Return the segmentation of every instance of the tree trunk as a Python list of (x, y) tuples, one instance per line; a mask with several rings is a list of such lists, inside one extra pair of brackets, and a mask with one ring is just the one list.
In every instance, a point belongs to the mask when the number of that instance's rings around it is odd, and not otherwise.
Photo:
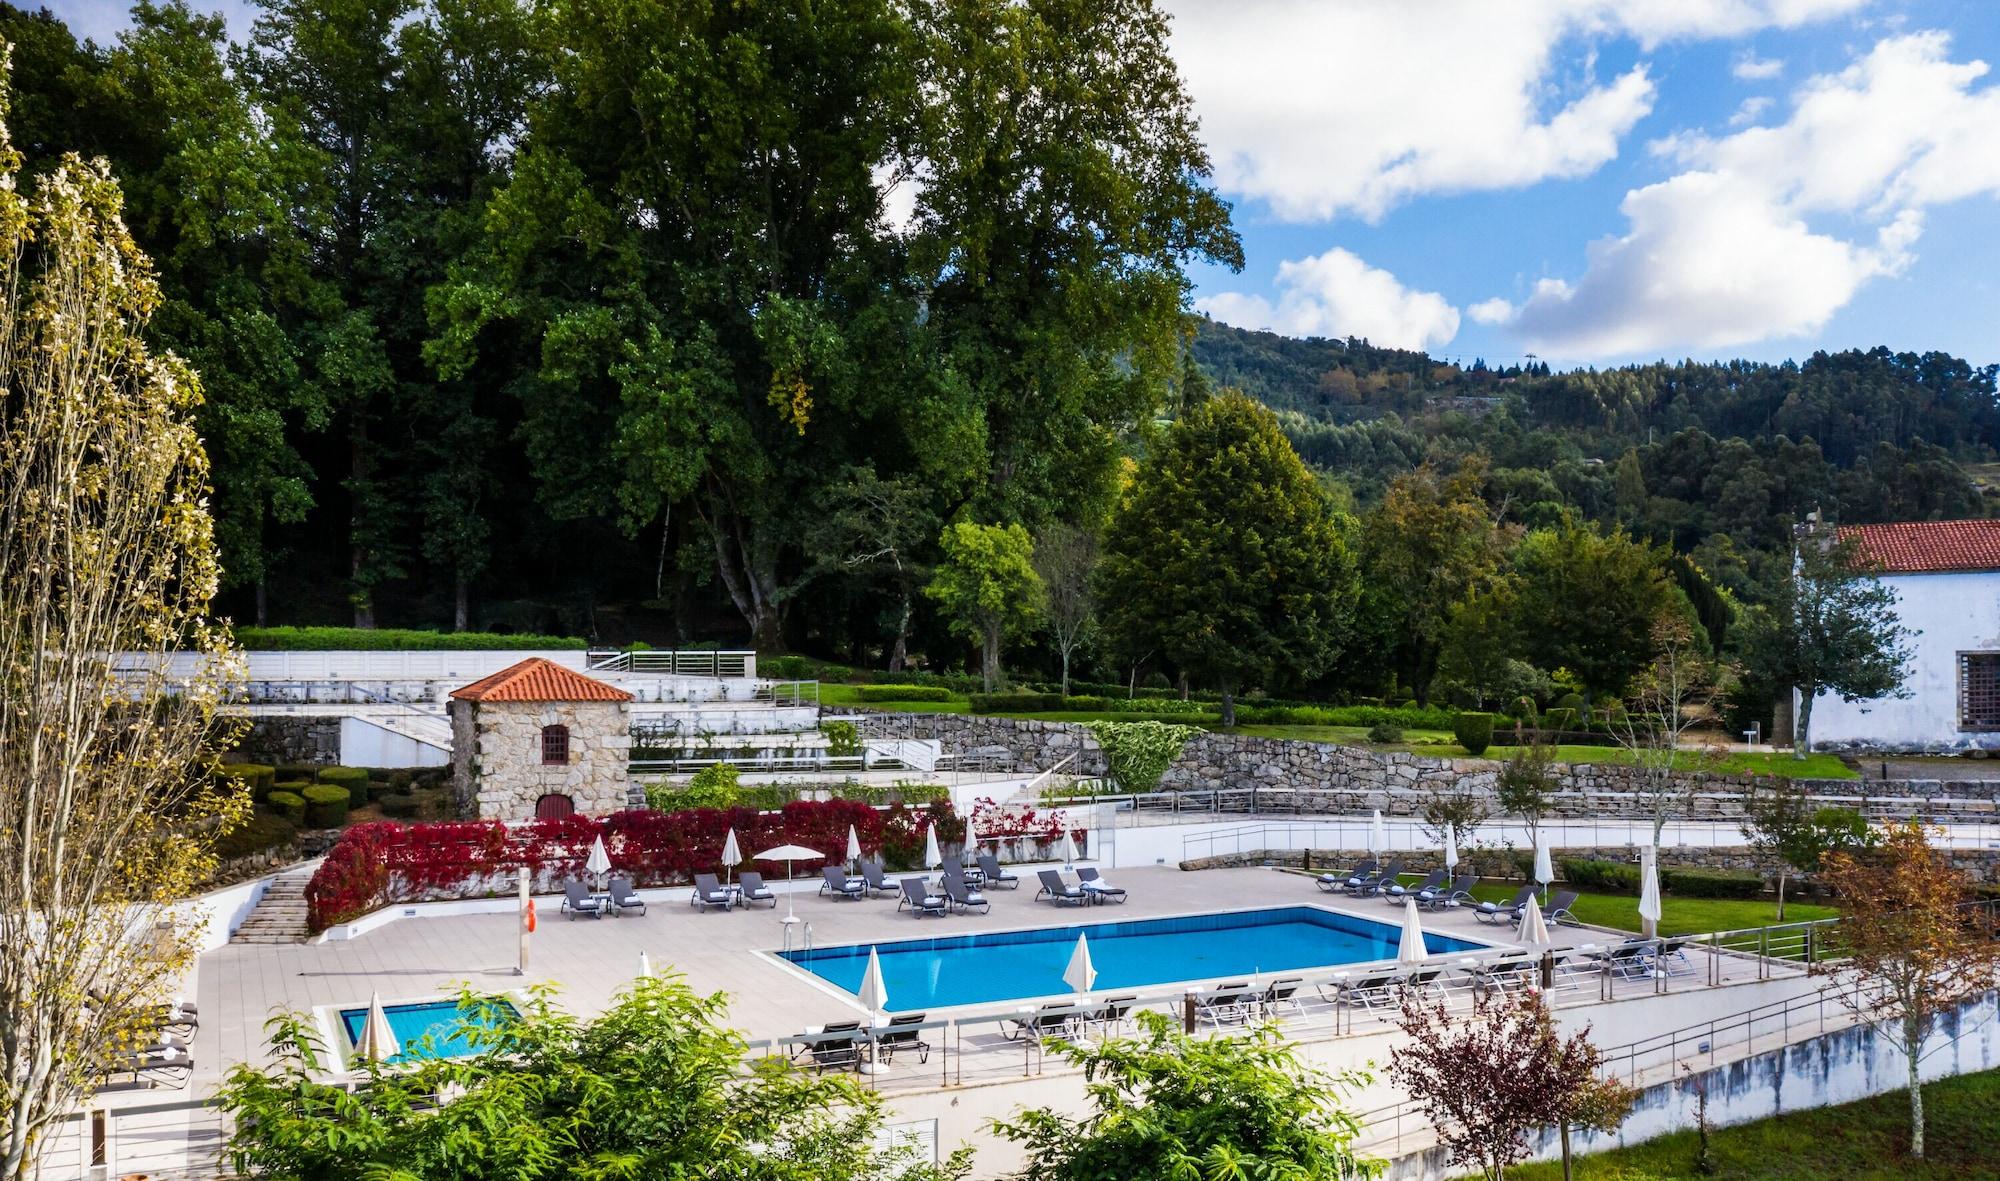
[(255, 626), (260, 628), (268, 626), (267, 621), (267, 582), (265, 576), (260, 574), (256, 580), (254, 587), (254, 614)]
[(998, 684), (1002, 684), (1000, 628), (996, 625), (990, 625), (986, 628), (982, 646), (982, 677), (984, 690), (989, 693), (997, 691)]
[(1235, 702), (1234, 685), (1225, 683), (1221, 691), (1220, 714), (1220, 725), (1226, 728), (1235, 726)]
[(454, 620), (453, 631), (462, 632), (467, 631), (469, 624), (469, 580), (460, 572), (454, 578)]
[(1070, 677), (1070, 648), (1064, 647), (1061, 654), (1061, 696), (1065, 698), (1069, 697)]
[(361, 408), (357, 408), (350, 434), (350, 470), (352, 481), (350, 516), (350, 572), (352, 583), (353, 626), (360, 629), (372, 629), (375, 625), (371, 588), (362, 580), (367, 564), (367, 551), (360, 539), (364, 525), (362, 505), (365, 487), (369, 477), (369, 455), (367, 431)]
[(1802, 688), (1798, 692), (1798, 705), (1793, 727), (1793, 751), (1795, 759), (1802, 760), (1806, 758), (1809, 750), (1809, 731), (1813, 697), (1817, 693)]
[(1784, 923), (1787, 876), (1787, 869), (1781, 866), (1778, 881), (1776, 914), (1775, 921), (1779, 923)]
[(1924, 1143), (1925, 1121), (1920, 1076), (1920, 1055), (1923, 1038), (1922, 1028), (1916, 1021), (1905, 1019), (1905, 1039), (1908, 1063), (1911, 1121), (1911, 1157), (1921, 1159), (1924, 1155)]
[(907, 641), (912, 609), (911, 597), (906, 590), (902, 597), (898, 624), (893, 645), (888, 659), (888, 672), (902, 672), (907, 659)]
[(1573, 1181), (1573, 1166), (1571, 1145), (1570, 1126), (1566, 1120), (1559, 1124), (1563, 1181)]

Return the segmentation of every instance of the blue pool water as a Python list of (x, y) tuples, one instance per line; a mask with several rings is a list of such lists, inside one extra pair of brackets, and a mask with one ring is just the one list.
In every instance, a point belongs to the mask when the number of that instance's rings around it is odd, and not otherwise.
[[(390, 1027), (403, 1051), (387, 1060), (395, 1063), (422, 1057), (458, 1057), (473, 1053), (474, 1048), (464, 1034), (465, 1026), (476, 1025), (490, 1029), (496, 1024), (491, 1014), (461, 1011), (454, 999), (383, 1006)], [(357, 1045), (369, 1010), (363, 1007), (341, 1010), (339, 1015), (349, 1049)], [(427, 1036), (435, 1040), (427, 1051), (417, 1048), (415, 1043)], [(514, 1014), (510, 1006), (498, 1020), (503, 1023)]]
[[(1097, 976), (1094, 990), (1136, 989), (1182, 981), (1211, 981), (1393, 959), (1400, 940), (1401, 926), (1305, 906), (1272, 909), (842, 946), (782, 954), (794, 964), (849, 992), (858, 992), (871, 946), (879, 956), (891, 1012), (901, 1012), (973, 1003), (1066, 995), (1072, 990), (1061, 980), (1080, 931), (1086, 934)], [(1432, 954), (1479, 950), (1484, 945), (1426, 932), (1426, 946)]]

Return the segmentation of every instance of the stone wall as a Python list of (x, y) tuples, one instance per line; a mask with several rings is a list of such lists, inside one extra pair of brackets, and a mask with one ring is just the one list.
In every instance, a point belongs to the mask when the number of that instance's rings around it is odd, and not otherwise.
[[(1275, 866), (1309, 869), (1316, 872), (1347, 870), (1369, 856), (1365, 850), (1319, 849), (1284, 849), (1276, 850), (1246, 850), (1179, 862), (1181, 870), (1192, 871), (1220, 868)], [(1774, 888), (1779, 865), (1774, 859), (1748, 846), (1670, 846), (1660, 849), (1661, 868), (1755, 871), (1767, 877), (1767, 888)], [(1471, 848), (1462, 851), (1459, 869), (1496, 880), (1525, 880), (1527, 852)], [(2000, 849), (1951, 849), (1940, 850), (1953, 868), (1980, 883), (2000, 883)], [(1588, 858), (1632, 862), (1632, 849), (1627, 846), (1560, 846), (1550, 850), (1559, 875), (1562, 861)], [(1440, 850), (1417, 850), (1391, 854), (1403, 861), (1405, 873), (1425, 874), (1442, 867)], [(1795, 876), (1791, 889), (1798, 889)]]
[[(630, 738), (629, 702), (472, 702), (454, 701), (452, 707), (455, 752), (454, 779), (463, 798), (469, 794), (474, 803), (473, 814), (482, 819), (533, 819), (539, 797), (549, 794), (569, 795), (577, 812), (600, 816), (629, 807), (636, 787), (629, 776)], [(542, 763), (542, 728), (561, 724), (569, 729), (569, 762), (558, 766)], [(468, 728), (477, 740), (464, 741)]]
[(337, 716), (267, 715), (252, 718), (247, 732), (237, 751), (230, 757), (243, 761), (281, 765), (286, 764), (335, 765), (339, 763), (341, 719)]

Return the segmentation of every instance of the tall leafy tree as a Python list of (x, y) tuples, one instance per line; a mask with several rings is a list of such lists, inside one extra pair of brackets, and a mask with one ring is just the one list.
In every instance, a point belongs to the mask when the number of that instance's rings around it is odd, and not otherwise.
[(1095, 573), (1100, 557), (1100, 541), (1094, 533), (1066, 522), (1057, 522), (1044, 529), (1034, 543), (1034, 564), (1046, 590), (1048, 629), (1061, 661), (1061, 693), (1067, 697), (1073, 656), (1089, 638), (1096, 624), (1097, 606), (1094, 590)]
[(1307, 679), (1329, 664), (1347, 638), (1356, 596), (1354, 566), (1336, 521), (1320, 489), (1278, 429), (1272, 414), (1239, 393), (1212, 398), (1175, 423), (1152, 449), (1114, 512), (1105, 540), (1101, 594), (1108, 624), (1132, 651), (1156, 649), (1176, 666), (1222, 691), (1222, 724), (1233, 725), (1235, 696), (1243, 686), (1280, 677)]
[(1004, 682), (1001, 658), (1002, 641), (1039, 620), (1046, 603), (1045, 587), (1033, 563), (1033, 540), (1020, 525), (984, 525), (959, 521), (947, 527), (940, 539), (941, 558), (926, 592), (952, 622), (953, 630), (979, 644), (983, 687), (990, 693)]
[(1618, 530), (1606, 533), (1589, 524), (1571, 518), (1554, 528), (1532, 531), (1512, 550), (1511, 563), (1519, 621), (1528, 658), (1543, 669), (1568, 668), (1594, 696), (1618, 696), (1653, 657), (1652, 626), (1669, 604), (1671, 593), (1655, 551)]
[(1798, 708), (1793, 727), (1794, 754), (1802, 759), (1809, 749), (1812, 705), (1820, 693), (1833, 693), (1849, 701), (1904, 695), (1911, 633), (1898, 622), (1895, 591), (1873, 575), (1851, 544), (1836, 544), (1819, 537), (1808, 537), (1798, 550), (1795, 568), (1772, 589), (1770, 608), (1752, 616), (1744, 643), (1745, 670), (1760, 683), (1793, 687), (1797, 692)]
[(1498, 567), (1502, 545), (1481, 492), (1486, 476), (1485, 461), (1473, 458), (1447, 474), (1428, 464), (1393, 481), (1381, 503), (1363, 518), (1356, 555), (1363, 574), (1365, 610), (1384, 619), (1393, 642), (1402, 681), (1426, 701), (1452, 611), (1486, 581)]

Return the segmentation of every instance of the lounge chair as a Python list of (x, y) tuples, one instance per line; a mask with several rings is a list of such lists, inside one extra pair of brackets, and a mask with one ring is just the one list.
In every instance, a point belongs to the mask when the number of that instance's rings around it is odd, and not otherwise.
[(1004, 886), (1011, 889), (1019, 889), (1020, 877), (1003, 869), (998, 862), (996, 855), (981, 853), (976, 859), (985, 879), (985, 886), (990, 887)]
[(1107, 998), (1100, 1010), (1094, 1015), (1094, 1019), (1102, 1023), (1107, 1031), (1115, 1031), (1122, 1028), (1129, 1017), (1131, 1010), (1138, 999), (1135, 994), (1117, 997)]
[(1009, 1019), (1002, 1029), (1004, 1038), (1011, 1041), (1030, 1036), (1039, 1038), (1052, 1037), (1068, 1038), (1078, 1020), (1075, 1006), (1067, 1002), (1053, 1002)]
[(1538, 960), (1534, 957), (1523, 955), (1514, 955), (1475, 965), (1469, 969), (1475, 989), (1493, 989), (1503, 991), (1511, 987), (1524, 986), (1535, 982)]
[(1259, 1000), (1261, 1007), (1268, 1013), (1274, 1015), (1281, 1009), (1289, 1009), (1296, 1013), (1304, 1013), (1303, 1001), (1297, 995), (1304, 982), (1299, 976), (1274, 980)]
[(881, 863), (863, 859), (860, 864), (861, 878), (866, 894), (895, 894), (899, 892), (897, 884), (887, 879)]
[(944, 856), (941, 861), (941, 874), (946, 877), (957, 876), (963, 878), (975, 888), (983, 883), (983, 873), (976, 865), (967, 867), (960, 856)]
[(1548, 922), (1573, 926), (1582, 926), (1581, 922), (1571, 913), (1571, 908), (1579, 898), (1579, 893), (1574, 891), (1559, 891), (1552, 896), (1551, 903), (1544, 913)]
[(1694, 969), (1684, 950), (1693, 940), (1683, 937), (1662, 940), (1657, 949), (1655, 958), (1658, 966), (1670, 975), (1680, 975), (1692, 973)]
[(646, 912), (646, 902), (636, 894), (629, 878), (623, 877), (611, 877), (609, 881), (609, 892), (614, 913), (621, 914), (635, 910), (642, 915)]
[(822, 872), (822, 883), (819, 889), (821, 895), (832, 895), (852, 900), (860, 900), (867, 892), (866, 882), (859, 878), (849, 878), (841, 868), (827, 865)]
[(569, 880), (564, 886), (565, 896), (560, 908), (571, 920), (580, 915), (588, 915), (593, 918), (601, 918), (604, 912), (604, 904), (598, 899), (588, 893), (583, 883)]
[(922, 1038), (920, 1029), (910, 1028), (919, 1025), (927, 1018), (924, 1012), (891, 1017), (886, 1027), (879, 1028), (875, 1036), (876, 1047), (883, 1061), (892, 1061), (896, 1052), (913, 1051), (918, 1054), (920, 1063), (927, 1062), (931, 1046)]
[(1246, 1023), (1251, 1017), (1255, 1006), (1263, 993), (1250, 990), (1247, 981), (1237, 981), (1194, 993), (1197, 1023), (1205, 1021), (1215, 1025)]
[(1600, 968), (1623, 979), (1651, 979), (1654, 970), (1652, 942), (1641, 939), (1631, 939), (1604, 952), (1594, 953), (1592, 957)]
[(1396, 881), (1391, 880), (1381, 885), (1379, 894), (1392, 903), (1401, 902), (1405, 897), (1419, 896), (1427, 892), (1434, 891), (1444, 885), (1447, 880), (1449, 871), (1442, 869), (1432, 871), (1415, 887), (1407, 887)]
[(1397, 882), (1402, 869), (1402, 861), (1396, 860), (1372, 877), (1347, 890), (1350, 895), (1357, 897), (1368, 897), (1380, 892), (1388, 886)]
[(701, 873), (694, 875), (694, 887), (689, 903), (703, 910), (711, 908), (729, 909), (735, 905), (737, 899), (734, 893), (721, 885), (714, 874)]
[(896, 908), (901, 911), (907, 904), (916, 918), (928, 914), (945, 917), (951, 902), (948, 896), (931, 894), (924, 878), (905, 878), (901, 880), (902, 897)]
[(967, 879), (960, 875), (947, 874), (942, 880), (942, 888), (953, 909), (960, 913), (965, 913), (977, 907), (982, 914), (990, 911), (990, 903), (977, 891), (972, 888)]
[(1366, 976), (1351, 983), (1342, 983), (1339, 989), (1339, 999), (1348, 1004), (1357, 1004), (1370, 1009), (1380, 1006), (1393, 1007), (1397, 1002), (1397, 996), (1401, 983), (1401, 977), (1393, 972), (1383, 972)]
[(1088, 903), (1090, 897), (1079, 887), (1065, 882), (1058, 871), (1045, 869), (1038, 871), (1038, 879), (1042, 883), (1036, 899), (1046, 898), (1051, 902), (1059, 904), (1084, 905)]
[(1079, 880), (1079, 888), (1099, 900), (1111, 899), (1123, 904), (1126, 900), (1126, 890), (1111, 885), (1102, 879), (1098, 870), (1093, 867), (1079, 867), (1077, 873)]
[(1367, 876), (1374, 872), (1378, 864), (1375, 859), (1371, 858), (1363, 861), (1346, 874), (1326, 873), (1319, 875), (1315, 880), (1320, 889), (1327, 892), (1334, 892), (1356, 885)]
[(760, 873), (755, 871), (745, 871), (739, 875), (739, 890), (738, 900), (741, 905), (747, 907), (757, 902), (768, 902), (775, 908), (776, 899), (774, 893), (763, 880)]
[(818, 1033), (841, 1036), (824, 1038), (803, 1043), (802, 1050), (810, 1055), (812, 1064), (818, 1071), (858, 1069), (861, 1059), (860, 1051), (866, 1036), (860, 1032), (860, 1024), (857, 1020), (826, 1024)]
[(1516, 923), (1529, 898), (1537, 893), (1537, 887), (1532, 883), (1522, 886), (1507, 903), (1479, 902), (1472, 909), (1473, 916), (1483, 923)]
[(1419, 893), (1416, 899), (1420, 907), (1429, 910), (1465, 904), (1471, 900), (1470, 890), (1478, 883), (1479, 875), (1469, 873), (1461, 875), (1453, 881)]

